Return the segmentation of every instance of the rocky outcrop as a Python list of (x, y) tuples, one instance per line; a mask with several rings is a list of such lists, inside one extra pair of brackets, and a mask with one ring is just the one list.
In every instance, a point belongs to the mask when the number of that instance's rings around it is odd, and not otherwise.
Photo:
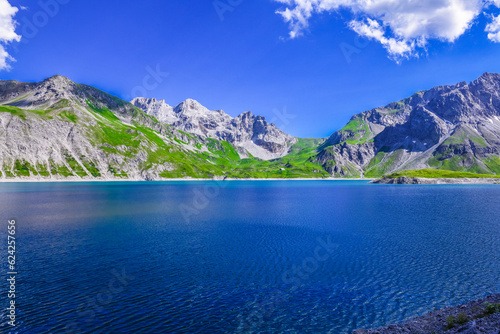
[(268, 123), (263, 116), (256, 116), (248, 111), (234, 118), (220, 110), (210, 111), (195, 100), (189, 99), (172, 108), (163, 100), (143, 98), (136, 98), (130, 102), (148, 114), (156, 117), (159, 121), (170, 125), (176, 129), (196, 135), (203, 139), (210, 138), (229, 142), (237, 148), (241, 158), (252, 156), (265, 160), (273, 159), (284, 156), (288, 153), (292, 145), (297, 142), (297, 139), (285, 133), (272, 124)]

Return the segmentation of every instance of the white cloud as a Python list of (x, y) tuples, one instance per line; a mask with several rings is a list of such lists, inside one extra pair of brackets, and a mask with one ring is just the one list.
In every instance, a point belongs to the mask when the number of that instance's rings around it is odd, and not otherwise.
[(488, 32), (488, 39), (489, 39), (494, 42), (500, 43), (500, 15), (498, 16), (493, 16), (492, 22), (487, 25), (485, 31)]
[(0, 0), (0, 70), (9, 69), (8, 61), (13, 61), (14, 59), (9, 55), (5, 49), (5, 45), (10, 42), (15, 41), (19, 41), (21, 37), (15, 33), (15, 29), (17, 24), (13, 18), (17, 12), (18, 8), (11, 6), (7, 0)]
[[(304, 30), (308, 28), (311, 17), (316, 14), (346, 10), (350, 11), (353, 16), (348, 26), (360, 35), (380, 42), (387, 50), (391, 58), (396, 59), (418, 56), (420, 49), (425, 48), (429, 40), (434, 39), (449, 42), (453, 42), (465, 33), (471, 26), (479, 15), (492, 6), (500, 7), (500, 0), (274, 0), (284, 4), (284, 8), (276, 12), (290, 25), (290, 37), (295, 38), (303, 34)], [(497, 16), (487, 27), (488, 36), (491, 40), (500, 42), (500, 22)]]
[(388, 51), (390, 56), (397, 59), (401, 57), (407, 57), (412, 54), (415, 47), (415, 42), (409, 42), (403, 39), (389, 38), (385, 36), (385, 32), (383, 27), (377, 21), (368, 18), (366, 22), (360, 21), (351, 21), (350, 28), (360, 35), (368, 38), (373, 39), (381, 43)]

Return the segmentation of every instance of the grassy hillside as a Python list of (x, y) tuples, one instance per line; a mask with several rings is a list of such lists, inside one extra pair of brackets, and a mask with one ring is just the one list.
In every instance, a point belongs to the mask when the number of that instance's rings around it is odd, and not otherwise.
[(500, 178), (500, 175), (483, 174), (466, 172), (461, 172), (444, 170), (430, 169), (422, 169), (418, 170), (409, 170), (393, 173), (386, 176), (388, 178), (410, 177), (425, 178)]
[[(311, 157), (316, 154), (316, 148), (321, 141), (317, 139), (301, 139), (293, 146), (290, 154), (283, 158), (270, 161), (265, 161), (255, 158), (240, 159), (236, 149), (228, 142), (211, 139), (204, 140), (191, 134), (176, 130), (165, 124), (161, 124), (153, 117), (136, 108), (126, 111), (130, 118), (128, 122), (121, 121), (120, 114), (112, 111), (103, 103), (97, 99), (86, 99), (85, 103), (63, 100), (43, 110), (34, 110), (4, 105), (0, 106), (0, 114), (11, 114), (26, 130), (34, 126), (40, 127), (65, 126), (77, 128), (89, 145), (96, 150), (92, 154), (86, 153), (84, 149), (67, 147), (76, 145), (75, 143), (58, 146), (47, 143), (61, 160), (34, 156), (17, 156), (12, 159), (3, 159), (1, 167), (7, 178), (36, 176), (45, 177), (55, 176), (64, 178), (72, 176), (83, 177), (112, 177), (125, 179), (131, 176), (131, 166), (137, 164), (138, 173), (153, 171), (161, 178), (211, 178), (216, 176), (236, 178), (287, 178), (310, 177), (328, 177), (329, 175), (320, 165), (311, 162)], [(54, 143), (59, 142), (58, 138), (54, 138)]]
[(228, 166), (230, 170), (227, 174), (228, 177), (257, 178), (318, 178), (331, 176), (323, 168), (320, 164), (312, 162), (313, 158), (317, 153), (316, 149), (321, 140), (317, 139), (298, 139), (298, 142), (292, 147), (291, 151), (287, 156), (277, 159), (269, 161), (265, 161), (253, 158), (232, 161), (232, 165)]

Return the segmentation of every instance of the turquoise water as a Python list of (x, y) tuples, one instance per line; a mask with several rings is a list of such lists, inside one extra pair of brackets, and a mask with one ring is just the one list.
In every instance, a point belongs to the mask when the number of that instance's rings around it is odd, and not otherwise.
[[(0, 184), (0, 259), (2, 263), (2, 282), (7, 269), (7, 219), (15, 219), (17, 228), (17, 284), (18, 324), (12, 333), (346, 333), (356, 328), (379, 326), (422, 314), (434, 308), (457, 304), (500, 291), (500, 186), (411, 186), (373, 185), (355, 181), (336, 182), (324, 181), (235, 181), (231, 182), (100, 183), (50, 183)], [(2, 332), (6, 331), (7, 284), (0, 284)]]

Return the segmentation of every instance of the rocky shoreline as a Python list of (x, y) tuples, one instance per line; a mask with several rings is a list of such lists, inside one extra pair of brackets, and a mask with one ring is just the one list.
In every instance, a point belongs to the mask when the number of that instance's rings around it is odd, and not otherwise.
[(449, 307), (433, 311), (426, 314), (403, 323), (369, 330), (361, 329), (355, 330), (352, 334), (398, 334), (402, 333), (429, 334), (433, 333), (438, 334), (442, 333), (451, 334), (461, 333), (464, 334), (475, 334), (479, 333), (494, 334), (500, 334), (500, 294), (496, 294), (485, 298), (454, 307)]
[(408, 177), (404, 176), (397, 178), (391, 178), (385, 177), (371, 182), (371, 183), (386, 184), (500, 184), (500, 178), (430, 178), (412, 177)]

